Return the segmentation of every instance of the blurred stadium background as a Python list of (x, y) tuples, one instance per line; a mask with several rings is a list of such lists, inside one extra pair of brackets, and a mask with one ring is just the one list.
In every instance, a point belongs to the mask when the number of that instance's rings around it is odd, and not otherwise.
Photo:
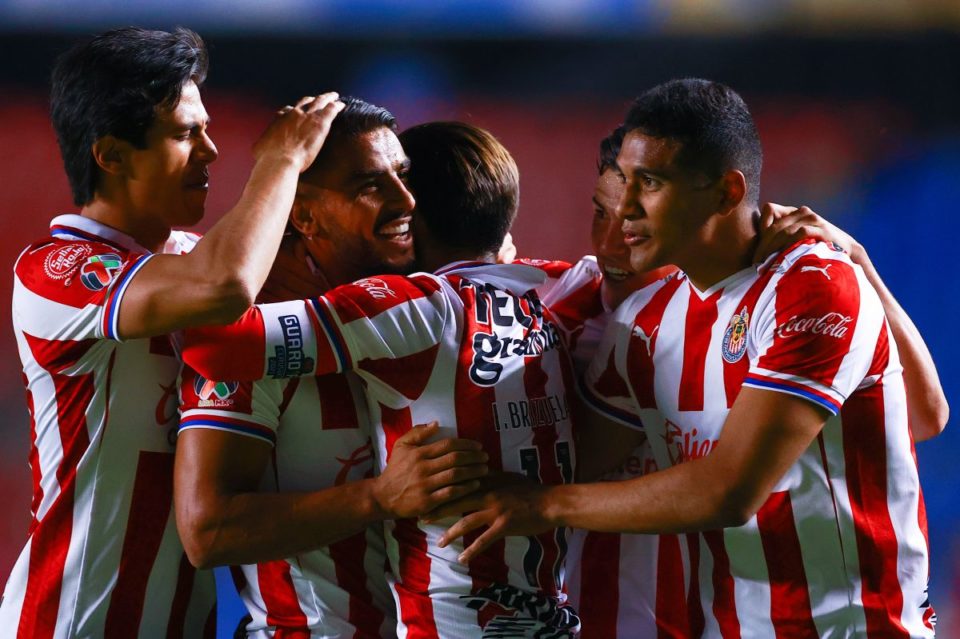
[[(390, 107), (403, 127), (432, 119), (462, 119), (487, 127), (516, 155), (522, 174), (522, 205), (514, 236), (523, 256), (574, 259), (586, 252), (597, 142), (619, 123), (631, 97), (653, 84), (678, 76), (700, 76), (727, 82), (745, 95), (757, 119), (766, 152), (763, 199), (809, 205), (857, 237), (868, 249), (880, 272), (926, 336), (955, 411), (960, 411), (960, 342), (950, 328), (960, 315), (960, 272), (953, 257), (960, 199), (960, 4), (955, 0), (479, 0), (349, 0), (0, 0), (0, 256), (9, 269), (23, 245), (44, 233), (50, 216), (74, 210), (46, 111), (47, 84), (53, 58), (77, 38), (114, 26), (191, 27), (208, 39), (212, 62), (205, 97), (221, 158), (212, 168), (207, 226), (235, 202), (250, 166), (250, 146), (277, 107), (305, 94), (332, 89)], [(931, 596), (940, 615), (939, 637), (960, 637), (960, 431), (949, 425), (944, 436), (916, 446), (929, 514), (932, 572)], [(8, 321), (0, 336), (0, 412), (8, 416), (0, 426), (0, 484), (6, 505), (0, 523), (0, 578), (5, 582), (29, 526), (30, 474), (27, 464), (30, 436), (16, 349)], [(232, 602), (220, 610), (231, 629), (239, 610)], [(11, 277), (0, 278), (0, 297), (10, 298)]]

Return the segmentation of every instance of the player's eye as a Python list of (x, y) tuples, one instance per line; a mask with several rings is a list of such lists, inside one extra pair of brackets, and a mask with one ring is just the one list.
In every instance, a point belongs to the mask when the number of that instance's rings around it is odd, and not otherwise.
[(605, 211), (602, 207), (596, 207), (594, 210), (594, 217), (599, 220), (606, 219), (607, 215)]

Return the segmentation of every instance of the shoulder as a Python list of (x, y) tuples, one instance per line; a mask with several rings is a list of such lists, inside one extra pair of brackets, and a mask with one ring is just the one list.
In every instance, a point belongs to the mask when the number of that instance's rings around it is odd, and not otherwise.
[(439, 277), (428, 273), (416, 273), (410, 276), (390, 275), (381, 275), (365, 278), (346, 285), (339, 286), (324, 294), (323, 298), (337, 308), (344, 320), (354, 317), (368, 317), (433, 296), (442, 290), (443, 284)]
[(767, 288), (775, 291), (779, 306), (790, 300), (802, 305), (810, 305), (829, 300), (846, 300), (859, 299), (862, 287), (859, 269), (839, 247), (822, 242), (806, 241), (789, 248), (776, 257), (767, 268), (773, 271), (771, 281)]
[(20, 255), (14, 268), (16, 278), (23, 287), (36, 294), (69, 304), (85, 304), (90, 301), (90, 297), (104, 291), (127, 263), (140, 256), (113, 246), (93, 241), (68, 241), (50, 238), (30, 245)]
[(543, 271), (547, 274), (548, 278), (559, 278), (573, 266), (568, 262), (556, 260), (550, 260), (527, 258), (519, 258), (511, 263), (516, 264), (534, 267)]

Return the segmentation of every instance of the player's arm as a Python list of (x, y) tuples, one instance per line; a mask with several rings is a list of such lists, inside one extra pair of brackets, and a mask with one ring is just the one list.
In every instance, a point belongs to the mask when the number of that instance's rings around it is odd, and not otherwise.
[(734, 403), (717, 446), (711, 455), (631, 480), (554, 486), (529, 485), (513, 486), (510, 490), (469, 496), (438, 509), (433, 518), (476, 510), (455, 523), (441, 538), (441, 547), (483, 526), (490, 526), (460, 556), (465, 563), (499, 538), (508, 535), (531, 535), (562, 526), (609, 532), (666, 533), (690, 532), (742, 525), (758, 511), (784, 473), (796, 461), (820, 431), (828, 415), (827, 410), (801, 398), (762, 389), (744, 388)]
[(186, 331), (182, 356), (184, 362), (208, 379), (255, 380), (265, 377), (281, 378), (311, 374), (320, 375), (351, 370), (363, 359), (395, 359), (431, 348), (438, 344), (452, 311), (437, 279), (431, 276), (422, 275), (415, 278), (385, 276), (364, 280), (335, 288), (317, 299), (258, 305), (248, 310), (238, 321), (223, 327), (197, 327)]
[(259, 492), (260, 480), (273, 452), (268, 441), (220, 430), (194, 428), (182, 431), (178, 440), (175, 468), (175, 501), (177, 528), (191, 563), (200, 568), (280, 559), (328, 545), (358, 532), (369, 525), (385, 519), (416, 517), (447, 501), (465, 495), (479, 486), (477, 479), (486, 473), (486, 456), (472, 440), (450, 439), (427, 443), (439, 430), (435, 424), (412, 429), (397, 440), (386, 469), (380, 476), (312, 492), (291, 493)]
[(764, 207), (761, 219), (761, 243), (755, 256), (758, 261), (775, 252), (808, 237), (834, 243), (847, 252), (853, 262), (862, 268), (866, 277), (878, 294), (899, 351), (908, 401), (910, 427), (914, 440), (921, 441), (934, 437), (943, 431), (949, 418), (949, 407), (931, 354), (916, 326), (883, 282), (863, 246), (848, 234), (806, 207), (798, 209), (769, 204)]
[(332, 121), (343, 106), (333, 92), (315, 98), (304, 98), (293, 108), (283, 110), (254, 147), (256, 162), (238, 203), (205, 236), (188, 255), (155, 255), (130, 279), (119, 308), (118, 333), (124, 339), (158, 335), (190, 326), (225, 323), (235, 320), (251, 305), (267, 276), (277, 251), (293, 200), (299, 174), (310, 165), (324, 142)]

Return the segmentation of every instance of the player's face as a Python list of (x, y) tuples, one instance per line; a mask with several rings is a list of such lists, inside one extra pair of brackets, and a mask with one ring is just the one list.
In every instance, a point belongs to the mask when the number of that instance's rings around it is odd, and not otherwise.
[(625, 190), (625, 178), (616, 168), (608, 168), (597, 179), (593, 199), (594, 213), (591, 232), (592, 246), (603, 275), (603, 290), (604, 301), (612, 308), (616, 307), (629, 295), (643, 286), (667, 275), (675, 269), (671, 266), (648, 272), (638, 273), (631, 267), (631, 251), (625, 242), (621, 221), (616, 215), (616, 208)]
[(313, 216), (320, 228), (317, 248), (334, 252), (341, 265), (352, 269), (358, 276), (386, 272), (405, 272), (411, 267), (414, 259), (411, 223), (415, 202), (406, 184), (410, 163), (393, 131), (384, 127), (365, 133), (336, 140), (337, 148), (327, 150), (328, 163), (315, 174), (305, 179), (308, 198), (315, 207)]
[(617, 217), (623, 220), (622, 228), (625, 242), (630, 249), (632, 266), (635, 271), (642, 272), (672, 264), (683, 267), (691, 257), (695, 258), (705, 232), (705, 223), (714, 212), (717, 199), (715, 191), (710, 188), (712, 182), (704, 175), (678, 166), (676, 160), (682, 144), (674, 139), (654, 138), (633, 130), (625, 137), (617, 162), (625, 178), (624, 192), (617, 206)]
[(183, 87), (180, 101), (175, 108), (158, 112), (153, 123), (147, 131), (145, 149), (131, 149), (127, 184), (132, 203), (136, 210), (145, 212), (155, 221), (167, 228), (194, 225), (202, 219), (208, 188), (208, 165), (217, 158), (218, 152), (207, 132), (209, 118), (200, 97), (199, 88), (190, 80)]

